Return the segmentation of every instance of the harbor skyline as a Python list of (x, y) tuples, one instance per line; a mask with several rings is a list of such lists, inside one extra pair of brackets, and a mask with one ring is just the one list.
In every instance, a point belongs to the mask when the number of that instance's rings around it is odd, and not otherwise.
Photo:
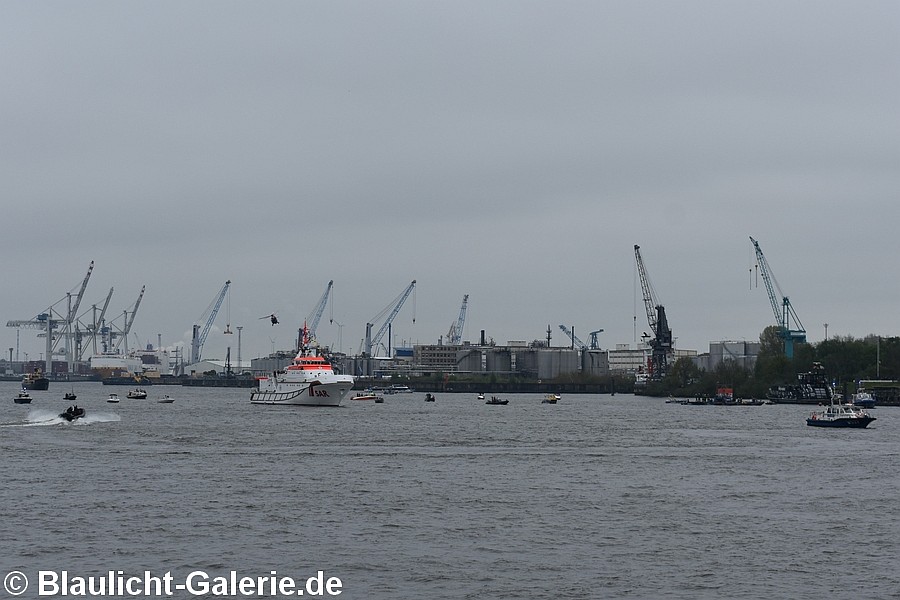
[[(637, 343), (648, 329), (632, 249), (639, 244), (654, 288), (667, 312), (677, 348), (705, 351), (712, 340), (754, 340), (775, 321), (748, 237), (758, 240), (785, 296), (789, 296), (812, 342), (833, 336), (900, 335), (893, 311), (900, 289), (889, 262), (900, 250), (893, 222), (898, 213), (900, 44), (894, 30), (900, 11), (895, 3), (792, 2), (742, 5), (690, 2), (525, 4), (310, 3), (121, 5), (87, 2), (74, 5), (13, 4), (0, 27), (0, 61), (11, 82), (0, 93), (4, 139), (0, 171), (5, 185), (3, 249), (10, 281), (0, 304), (1, 322), (32, 319), (79, 286), (91, 260), (96, 264), (79, 312), (99, 304), (114, 287), (108, 319), (127, 311), (147, 286), (127, 345), (183, 345), (226, 280), (234, 282), (203, 349), (210, 359), (237, 353), (237, 339), (222, 332), (240, 326), (244, 360), (288, 347), (331, 279), (334, 295), (318, 329), (321, 342), (355, 354), (369, 322), (415, 279), (417, 287), (392, 324), (395, 343), (430, 344), (445, 336), (469, 294), (464, 340), (533, 341), (552, 329), (553, 345), (569, 345), (560, 323), (583, 339), (599, 328), (602, 348)], [(35, 361), (45, 349), (35, 330), (1, 328), (0, 349)]]

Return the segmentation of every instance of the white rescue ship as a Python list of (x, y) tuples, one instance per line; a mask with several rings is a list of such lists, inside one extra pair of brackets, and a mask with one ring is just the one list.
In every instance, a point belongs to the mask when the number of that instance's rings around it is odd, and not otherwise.
[(344, 398), (349, 394), (354, 384), (354, 379), (352, 375), (335, 374), (331, 364), (308, 345), (308, 337), (304, 327), (303, 346), (290, 365), (283, 370), (274, 372), (271, 376), (258, 378), (258, 387), (251, 392), (250, 402), (254, 404), (325, 406), (339, 406)]

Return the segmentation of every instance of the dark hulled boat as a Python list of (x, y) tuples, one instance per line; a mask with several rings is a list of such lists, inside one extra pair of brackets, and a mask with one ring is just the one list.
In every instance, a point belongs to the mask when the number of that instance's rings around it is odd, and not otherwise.
[(43, 375), (40, 369), (36, 369), (31, 373), (26, 373), (23, 379), (22, 384), (23, 389), (28, 390), (45, 391), (49, 389), (49, 379)]
[(862, 428), (866, 427), (877, 418), (871, 416), (863, 410), (856, 408), (851, 405), (837, 404), (832, 404), (826, 407), (824, 411), (818, 412), (814, 412), (806, 419), (807, 425), (819, 427)]
[(776, 403), (812, 404), (829, 403), (834, 395), (834, 390), (825, 373), (824, 368), (821, 363), (815, 362), (808, 373), (798, 373), (798, 382), (794, 384), (769, 387), (766, 395), (767, 399)]

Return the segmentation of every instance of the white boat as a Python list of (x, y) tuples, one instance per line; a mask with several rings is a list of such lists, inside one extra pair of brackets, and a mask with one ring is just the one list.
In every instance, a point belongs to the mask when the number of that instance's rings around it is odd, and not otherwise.
[(864, 428), (877, 418), (871, 416), (866, 412), (851, 405), (833, 403), (820, 412), (814, 412), (806, 420), (808, 426), (827, 427)]
[(873, 395), (865, 391), (859, 391), (851, 396), (851, 403), (856, 407), (865, 409), (866, 408), (874, 408), (876, 401)]
[(159, 397), (157, 400), (158, 403), (172, 403), (174, 402), (174, 398), (170, 397), (167, 393), (166, 395)]
[(130, 399), (146, 399), (148, 395), (145, 389), (138, 388), (129, 391), (126, 396)]
[(354, 384), (354, 376), (335, 373), (331, 364), (322, 356), (318, 355), (315, 348), (311, 348), (308, 343), (308, 333), (304, 326), (304, 346), (286, 369), (274, 372), (271, 376), (258, 378), (258, 387), (251, 392), (250, 401), (254, 404), (325, 406), (339, 406), (344, 398), (350, 394)]
[(108, 399), (107, 397), (107, 402), (110, 403), (119, 403), (119, 398), (117, 394), (115, 393), (110, 393)]
[(410, 393), (414, 393), (412, 389), (405, 385), (399, 384), (394, 384), (384, 390), (385, 395), (386, 394)]

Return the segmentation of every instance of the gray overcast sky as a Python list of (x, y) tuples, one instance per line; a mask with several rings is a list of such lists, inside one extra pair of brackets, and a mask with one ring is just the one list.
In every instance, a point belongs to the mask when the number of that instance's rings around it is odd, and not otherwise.
[[(81, 311), (115, 291), (109, 313), (121, 314), (147, 285), (130, 342), (189, 342), (190, 330), (228, 278), (233, 285), (204, 349), (206, 358), (222, 357), (234, 338), (220, 334), (227, 320), (243, 327), (243, 358), (290, 346), (297, 328), (333, 278), (335, 326), (327, 311), (318, 332), (322, 341), (356, 351), (369, 321), (416, 279), (417, 290), (394, 322), (395, 342), (435, 343), (456, 318), (463, 294), (470, 294), (465, 339), (477, 340), (481, 328), (496, 341), (541, 339), (551, 324), (554, 344), (568, 342), (558, 324), (574, 325), (579, 338), (600, 327), (602, 347), (631, 342), (649, 327), (635, 284), (634, 244), (638, 243), (659, 300), (665, 305), (678, 347), (706, 351), (709, 340), (754, 339), (774, 320), (762, 282), (754, 283), (749, 235), (755, 237), (814, 342), (831, 335), (898, 335), (900, 136), (900, 3), (892, 1), (683, 1), (217, 2), (5, 2), (0, 23), (0, 152), (5, 280), (0, 319), (30, 319), (80, 285), (91, 259), (96, 263)], [(19, 348), (34, 358), (44, 348), (34, 331), (22, 330)], [(16, 331), (3, 326), (1, 348), (16, 347)], [(257, 318), (275, 311), (283, 323), (275, 327)]]

